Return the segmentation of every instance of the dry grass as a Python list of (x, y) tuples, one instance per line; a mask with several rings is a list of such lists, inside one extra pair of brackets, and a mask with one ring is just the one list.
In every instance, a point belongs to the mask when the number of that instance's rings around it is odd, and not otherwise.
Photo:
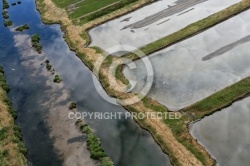
[[(27, 162), (25, 158), (24, 153), (26, 153), (26, 149), (24, 147), (23, 143), (20, 142), (20, 138), (21, 134), (20, 135), (20, 130), (14, 123), (14, 119), (10, 112), (10, 109), (12, 109), (5, 90), (0, 86), (0, 165), (3, 166), (26, 166)], [(0, 75), (1, 85), (5, 85), (5, 81), (3, 77), (3, 73), (0, 73)]]

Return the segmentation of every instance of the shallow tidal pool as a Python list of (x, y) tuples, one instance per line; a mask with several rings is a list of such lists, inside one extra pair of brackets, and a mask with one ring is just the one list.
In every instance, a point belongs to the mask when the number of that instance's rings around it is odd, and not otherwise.
[[(171, 110), (177, 110), (194, 103), (246, 77), (250, 75), (250, 58), (249, 54), (250, 38), (250, 11), (248, 10), (200, 34), (155, 53), (148, 57), (154, 69), (154, 83), (148, 95), (166, 106)], [(141, 59), (134, 62), (137, 68), (131, 69), (125, 67), (123, 71), (124, 75), (131, 81), (138, 82), (132, 91), (137, 92), (142, 88), (145, 83), (146, 73), (145, 67)]]
[(191, 133), (208, 151), (211, 154), (215, 157), (219, 165), (224, 166), (234, 166), (238, 165), (243, 166), (249, 166), (250, 160), (249, 156), (250, 152), (250, 132), (249, 128), (250, 124), (250, 97), (249, 97), (241, 101), (234, 103), (232, 106), (205, 118), (191, 126)]
[(107, 49), (114, 46), (119, 45), (130, 45), (137, 48), (143, 46), (163, 37), (168, 35), (181, 29), (192, 23), (207, 17), (210, 15), (220, 11), (240, 1), (240, 0), (175, 0), (161, 0), (146, 6), (131, 13), (125, 15), (116, 19), (112, 20), (94, 28), (89, 31), (92, 41), (91, 46), (97, 46), (103, 49)]

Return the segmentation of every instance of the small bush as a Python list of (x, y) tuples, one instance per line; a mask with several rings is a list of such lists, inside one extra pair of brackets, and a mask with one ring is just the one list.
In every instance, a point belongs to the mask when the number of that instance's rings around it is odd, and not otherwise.
[(15, 3), (10, 4), (13, 6), (14, 6), (17, 4)]
[(18, 1), (17, 4), (21, 4), (21, 1)]
[(27, 153), (27, 149), (26, 149), (24, 144), (21, 142), (18, 144), (19, 151), (23, 154), (26, 155)]
[(5, 27), (12, 26), (13, 25), (12, 21), (8, 20), (4, 20), (4, 25)]
[(80, 126), (80, 130), (83, 130), (84, 127), (89, 125), (86, 124), (84, 124)]
[(36, 34), (34, 34), (33, 36), (32, 34), (31, 41), (33, 43), (39, 43), (40, 40), (40, 36)]
[(39, 54), (42, 53), (42, 49), (43, 47), (39, 44), (40, 40), (40, 36), (36, 34), (35, 34), (33, 35), (32, 35), (31, 39), (32, 47), (34, 47)]
[(109, 157), (106, 157), (102, 158), (101, 162), (101, 166), (114, 166), (114, 164), (110, 158)]
[(55, 75), (55, 77), (53, 81), (56, 83), (60, 83), (62, 81), (60, 77), (58, 76), (60, 75)]
[(4, 13), (6, 14), (3, 14), (3, 18), (6, 19), (10, 18), (9, 17), (8, 13)]
[(2, 155), (2, 156), (7, 157), (9, 153), (9, 152), (7, 149), (3, 150)]
[(87, 126), (85, 126), (84, 128), (83, 126), (82, 132), (86, 134), (90, 134), (91, 133), (91, 129)]
[(71, 104), (70, 102), (69, 109), (70, 110), (75, 109), (77, 106), (78, 105), (74, 102), (72, 102)]
[[(16, 31), (18, 31), (22, 32), (22, 31), (30, 29), (28, 25), (26, 24), (25, 24), (21, 26), (17, 28), (16, 27)], [(39, 40), (40, 40), (40, 39), (39, 38)]]
[(48, 62), (46, 65), (46, 69), (50, 71), (52, 68), (52, 67)]
[(83, 121), (81, 119), (77, 119), (77, 122), (76, 120), (75, 125), (77, 125)]
[(7, 10), (3, 10), (2, 13), (2, 15), (8, 14)]
[(3, 9), (8, 9), (9, 7), (8, 3), (6, 2), (7, 3), (3, 3)]

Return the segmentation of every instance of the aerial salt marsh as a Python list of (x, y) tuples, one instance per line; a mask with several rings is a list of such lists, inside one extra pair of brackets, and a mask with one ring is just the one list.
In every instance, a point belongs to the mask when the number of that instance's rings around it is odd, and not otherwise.
[(135, 47), (140, 47), (170, 34), (179, 30), (192, 23), (202, 19), (210, 15), (228, 7), (240, 1), (238, 0), (225, 0), (221, 1), (213, 0), (190, 0), (186, 1), (180, 0), (161, 0), (163, 1), (158, 1), (117, 19), (110, 21), (94, 28), (89, 31), (92, 41), (91, 46), (97, 46), (106, 49), (118, 44), (123, 45), (131, 45)]
[(228, 108), (223, 109), (223, 110), (205, 118), (198, 122), (192, 125), (190, 131), (193, 136), (208, 150), (210, 154), (212, 154), (220, 165), (234, 166), (237, 165), (245, 166), (249, 165), (250, 160), (249, 156), (250, 150), (250, 134), (249, 129), (250, 121), (249, 123), (250, 113), (250, 98), (248, 97), (241, 101), (238, 101)]
[[(155, 99), (172, 110), (177, 110), (194, 103), (214, 93), (219, 90), (236, 82), (250, 75), (250, 71), (249, 64), (250, 60), (248, 48), (250, 45), (248, 37), (250, 34), (250, 19), (248, 16), (250, 11), (246, 11), (198, 35), (155, 53), (148, 57), (152, 64), (154, 69), (154, 82), (151, 90), (149, 96)], [(144, 82), (145, 76), (145, 67), (140, 60), (135, 62), (137, 67), (136, 69), (130, 70), (126, 67), (123, 72), (129, 80), (136, 80), (137, 84), (133, 91), (139, 91)]]
[[(85, 139), (75, 126), (76, 119), (72, 120), (68, 120), (68, 109), (69, 103), (73, 101), (77, 102), (77, 107), (78, 111), (94, 112), (128, 112), (120, 106), (114, 105), (103, 100), (95, 88), (91, 72), (74, 53), (70, 51), (63, 38), (63, 33), (58, 25), (44, 25), (41, 21), (40, 15), (35, 9), (35, 1), (23, 1), (19, 8), (10, 8), (9, 13), (14, 23), (13, 27), (8, 28), (0, 26), (0, 64), (4, 67), (7, 80), (11, 90), (9, 94), (18, 115), (18, 123), (22, 129), (23, 138), (28, 150), (27, 158), (30, 165), (92, 165), (89, 152), (84, 144)], [(161, 149), (153, 139), (149, 132), (145, 131), (136, 123), (132, 120), (124, 119), (104, 120), (86, 120), (89, 125), (101, 140), (103, 147), (107, 153), (117, 165), (155, 165), (171, 165), (167, 155), (163, 153)], [(43, 53), (38, 55), (31, 47), (30, 38), (35, 33), (42, 37), (40, 42), (43, 47)], [(15, 27), (28, 23), (31, 29), (21, 33), (15, 31)], [(49, 60), (55, 71), (54, 75), (46, 69), (45, 60)], [(53, 83), (53, 78), (57, 74), (62, 78), (62, 82), (58, 84)], [(99, 91), (104, 91), (98, 83)], [(4, 20), (0, 17), (0, 24)], [(65, 154), (62, 159), (61, 154)]]

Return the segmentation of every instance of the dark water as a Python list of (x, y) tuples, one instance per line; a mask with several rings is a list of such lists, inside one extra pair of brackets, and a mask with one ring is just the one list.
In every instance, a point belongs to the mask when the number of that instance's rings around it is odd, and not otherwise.
[[(63, 39), (58, 25), (45, 25), (40, 21), (40, 17), (35, 8), (34, 1), (28, 0), (23, 0), (21, 5), (14, 6), (9, 9), (10, 18), (13, 22), (15, 27), (26, 23), (30, 26), (30, 30), (22, 33), (13, 31), (13, 27), (9, 28), (4, 28), (2, 17), (0, 21), (0, 64), (4, 67), (8, 83), (11, 89), (9, 95), (18, 114), (17, 123), (21, 126), (25, 144), (28, 149), (28, 153), (27, 157), (31, 165), (39, 166), (50, 165), (62, 165), (62, 161), (53, 147), (54, 140), (49, 137), (50, 129), (46, 123), (50, 102), (53, 98), (63, 95), (65, 89), (69, 93), (70, 99), (62, 102), (66, 103), (70, 101), (77, 101), (78, 111), (97, 112), (126, 112), (122, 107), (110, 104), (101, 98), (93, 85), (92, 74), (67, 46)], [(101, 139), (103, 147), (107, 153), (118, 166), (150, 166), (154, 165), (158, 166), (167, 165), (171, 165), (168, 158), (154, 141), (149, 133), (138, 126), (134, 121), (122, 119), (120, 120), (89, 120), (87, 122)], [(50, 85), (53, 76), (43, 74), (44, 66), (39, 64), (46, 59), (49, 59), (53, 67), (62, 78), (63, 82), (63, 86), (58, 91), (54, 91), (53, 86)], [(40, 34), (44, 55), (38, 55), (31, 51), (30, 47), (27, 43), (27, 39), (34, 33)]]

